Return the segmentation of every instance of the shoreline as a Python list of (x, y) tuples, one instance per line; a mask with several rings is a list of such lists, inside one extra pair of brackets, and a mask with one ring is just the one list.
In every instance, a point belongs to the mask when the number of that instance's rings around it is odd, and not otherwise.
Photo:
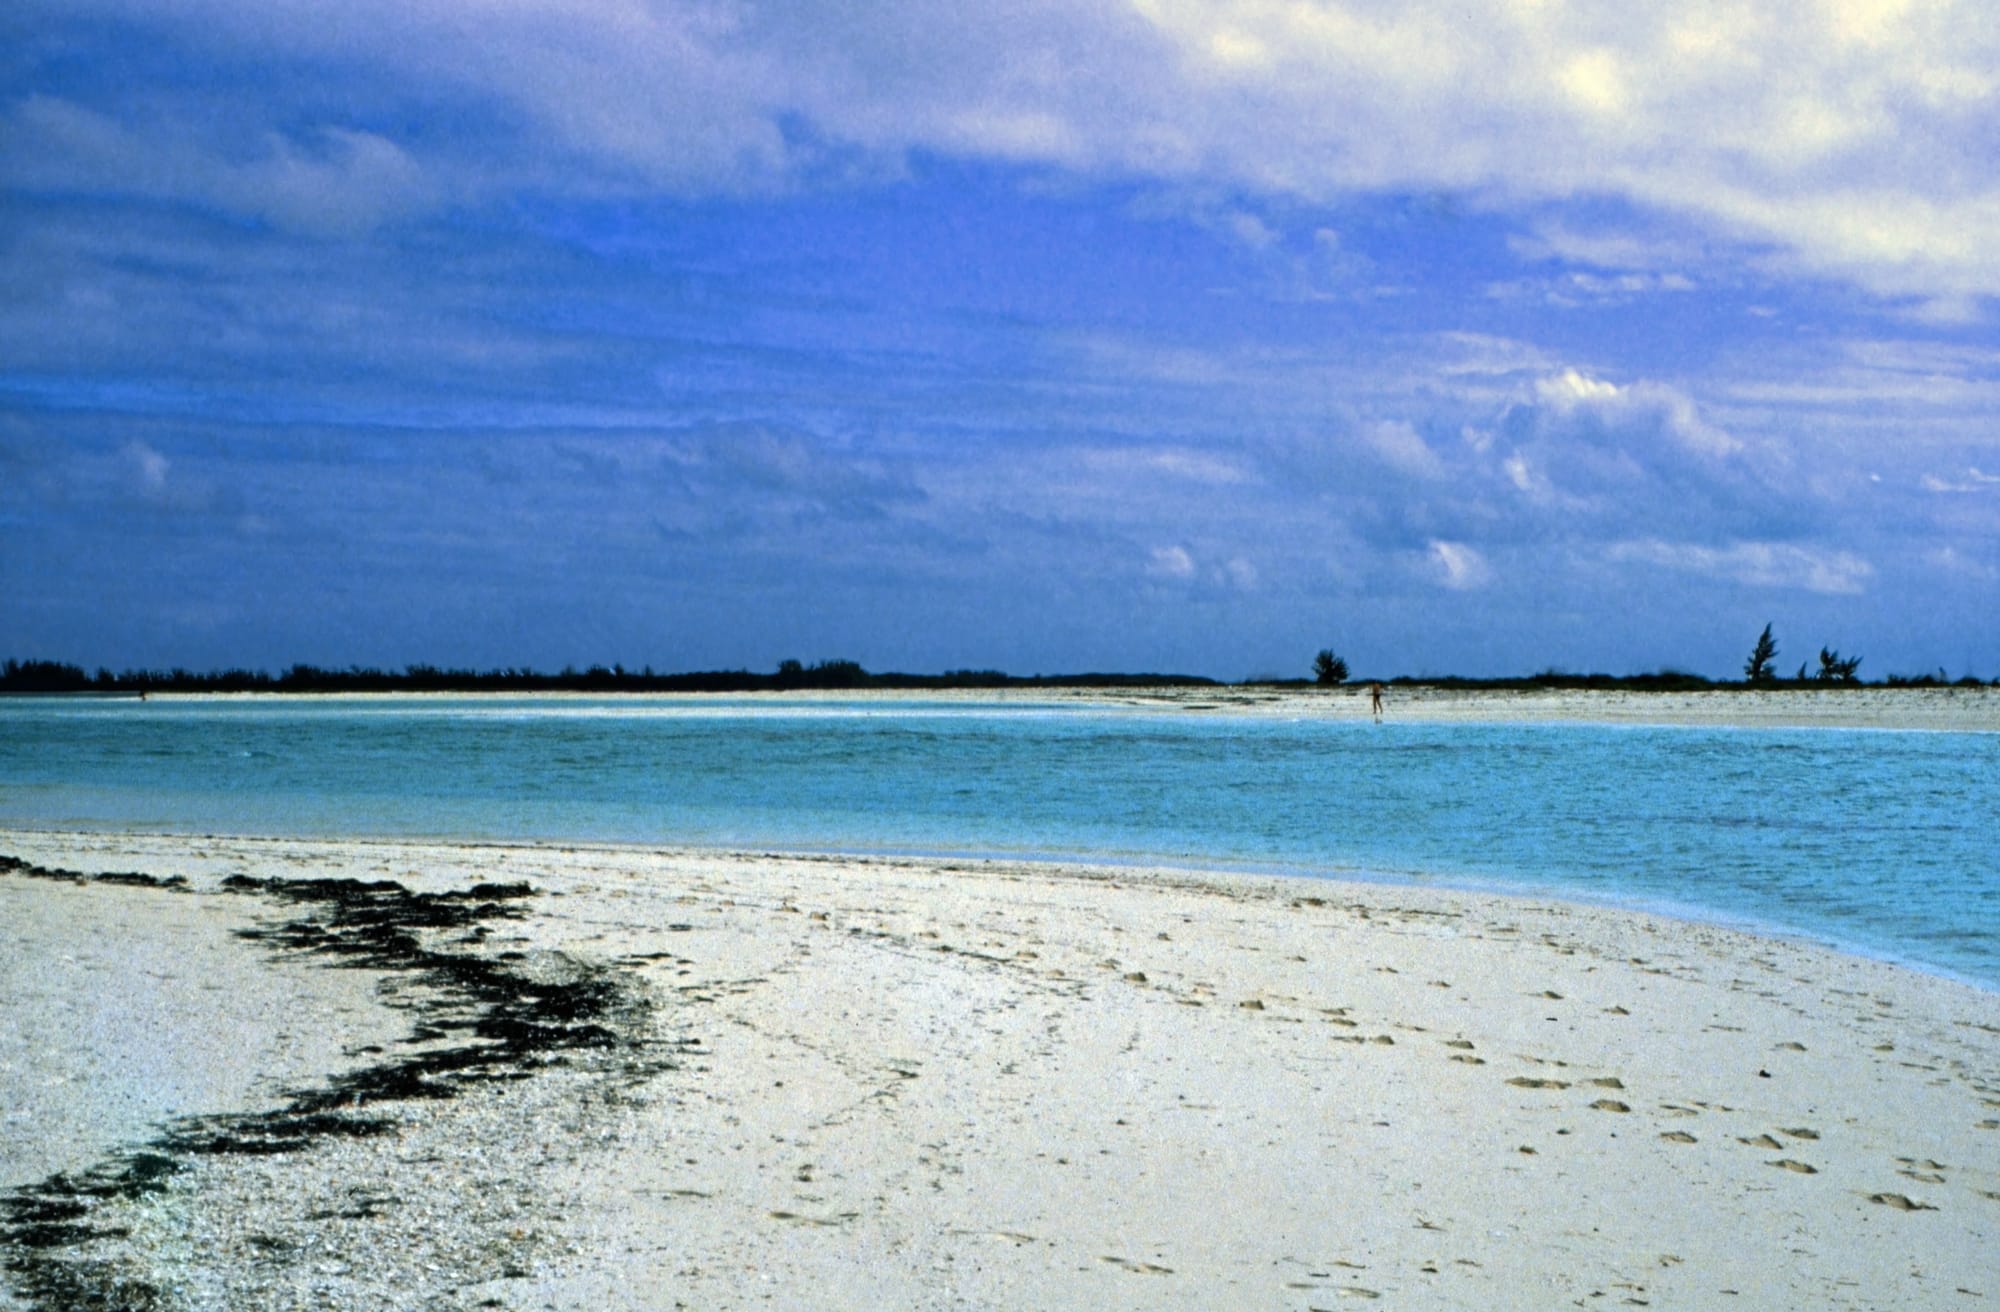
[[(1567, 723), (1760, 729), (1810, 728), (2000, 733), (2000, 686), (1886, 686), (1678, 691), (1575, 689), (1457, 689), (1423, 685), (1386, 685), (1388, 723)], [(436, 691), (340, 692), (151, 693), (145, 704), (336, 703), (358, 701), (430, 702), (458, 700), (704, 704), (742, 703), (771, 708), (808, 707), (816, 703), (936, 703), (959, 708), (1057, 706), (1105, 710), (1264, 715), (1363, 721), (1372, 719), (1365, 683), (1332, 689), (1225, 684), (1212, 686), (882, 689), (659, 693)]]
[(259, 834), (116, 828), (70, 829), (0, 825), (0, 856), (15, 836), (63, 843), (72, 840), (196, 842), (254, 845), (364, 844), (392, 848), (586, 852), (638, 858), (663, 855), (683, 860), (843, 860), (865, 865), (918, 863), (934, 867), (1013, 867), (1112, 879), (1124, 877), (1183, 877), (1196, 881), (1294, 881), (1317, 885), (1435, 893), (1496, 900), (1559, 904), (1583, 910), (1672, 921), (1692, 928), (1713, 929), (1858, 959), (2000, 996), (2000, 981), (1857, 941), (1683, 901), (1591, 894), (1558, 885), (1464, 877), (1419, 870), (1397, 871), (1141, 854), (1119, 857), (1090, 853), (761, 845), (751, 847), (593, 838), (504, 838), (442, 834)]
[[(383, 1101), (394, 1133), (191, 1164), (154, 1197), (126, 1203), (119, 1261), (162, 1282), (169, 1306), (365, 1307), (391, 1294), (439, 1306), (652, 1308), (674, 1306), (1332, 1306), (1349, 1298), (1426, 1306), (1539, 1307), (1594, 1295), (1676, 1305), (1945, 1307), (2000, 1294), (1988, 1257), (2000, 1235), (2000, 1035), (1989, 991), (1795, 941), (1546, 898), (1296, 878), (1119, 868), (624, 848), (7, 832), (0, 851), (49, 867), (187, 878), (194, 899), (221, 896), (224, 878), (386, 880), (416, 896), (448, 896), (497, 879), (531, 886), (520, 915), (484, 934), (425, 938), (456, 954), (583, 963), (652, 998), (644, 1040), (687, 1055), (634, 1076), (583, 1063), (523, 1069), (448, 1100)], [(365, 1206), (348, 1199), (358, 1178), (380, 1184)], [(375, 1265), (416, 1288), (371, 1284)]]

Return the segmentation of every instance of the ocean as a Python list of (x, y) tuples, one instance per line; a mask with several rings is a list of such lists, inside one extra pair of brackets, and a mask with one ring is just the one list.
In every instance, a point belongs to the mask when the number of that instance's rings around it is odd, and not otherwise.
[(280, 699), (0, 699), (0, 826), (271, 835), (600, 841), (739, 849), (1087, 859), (1427, 884), (1580, 899), (1807, 937), (2000, 989), (2000, 734), (1880, 730), (1352, 721), (1100, 706), (907, 700), (555, 696)]

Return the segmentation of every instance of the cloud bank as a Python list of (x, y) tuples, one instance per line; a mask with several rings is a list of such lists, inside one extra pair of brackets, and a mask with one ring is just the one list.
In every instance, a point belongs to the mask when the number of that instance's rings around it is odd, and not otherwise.
[[(581, 7), (552, 0), (357, 0), (340, 6), (195, 0), (164, 10), (117, 1), (29, 2), (10, 26), (37, 35), (123, 23), (206, 65), (208, 85), (146, 88), (117, 107), (95, 106), (88, 81), (9, 98), (1, 170), (11, 186), (169, 195), (313, 231), (340, 232), (516, 186), (749, 192), (893, 177), (916, 154), (964, 156), (1045, 167), (1068, 177), (1125, 178), (1325, 204), (1346, 194), (1439, 191), (1525, 215), (1583, 194), (1617, 198), (1642, 217), (1625, 232), (1548, 225), (1540, 237), (1581, 263), (1641, 269), (1670, 249), (1649, 239), (1683, 224), (1762, 261), (1953, 312), (2000, 290), (2000, 181), (1990, 163), (2000, 118), (2000, 29), (1976, 0), (1798, 0), (1762, 5), (1323, 0), (1138, 0), (947, 7), (892, 1), (862, 7), (644, 0)], [(366, 102), (325, 92), (358, 79), (371, 92)], [(254, 85), (261, 114), (237, 118)]]

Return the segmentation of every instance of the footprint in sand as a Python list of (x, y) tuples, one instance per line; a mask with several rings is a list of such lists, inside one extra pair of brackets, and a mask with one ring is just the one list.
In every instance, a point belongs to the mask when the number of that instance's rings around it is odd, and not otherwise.
[(1817, 1174), (1817, 1169), (1808, 1164), (1794, 1159), (1785, 1158), (1772, 1161), (1770, 1165), (1801, 1174)]
[(1174, 1274), (1173, 1269), (1165, 1266), (1152, 1263), (1135, 1261), (1117, 1255), (1102, 1255), (1100, 1260), (1134, 1273), (1165, 1275)]
[(1749, 1146), (1773, 1150), (1780, 1150), (1784, 1145), (1767, 1133), (1753, 1138), (1747, 1137), (1739, 1137), (1739, 1142)]
[(1621, 1113), (1629, 1113), (1631, 1109), (1628, 1105), (1620, 1101), (1606, 1098), (1594, 1101), (1590, 1104), (1591, 1108), (1608, 1112)]
[(1697, 1136), (1681, 1131), (1662, 1132), (1659, 1137), (1665, 1141), (1683, 1144), (1693, 1144), (1698, 1142)]
[(1945, 1170), (1949, 1169), (1945, 1164), (1929, 1159), (1916, 1159), (1904, 1157), (1896, 1159), (1900, 1164), (1898, 1174), (1922, 1183), (1933, 1184), (1946, 1184)]
[(1908, 1212), (1927, 1210), (1940, 1210), (1934, 1206), (1917, 1201), (1899, 1193), (1876, 1193), (1868, 1196), (1868, 1201), (1888, 1206), (1896, 1210)]
[(1539, 1089), (1562, 1090), (1570, 1087), (1568, 1083), (1562, 1081), (1523, 1076), (1508, 1078), (1506, 1082), (1510, 1086), (1529, 1089)]

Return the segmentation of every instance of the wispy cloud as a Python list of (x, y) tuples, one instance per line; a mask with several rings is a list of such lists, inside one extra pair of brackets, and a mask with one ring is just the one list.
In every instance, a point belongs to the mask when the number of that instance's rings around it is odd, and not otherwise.
[(1739, 542), (1720, 547), (1649, 540), (1611, 544), (1608, 554), (1615, 560), (1631, 560), (1701, 574), (1742, 584), (1802, 590), (1828, 595), (1854, 595), (1863, 592), (1876, 571), (1868, 561), (1850, 552), (1817, 550), (1787, 543)]
[(2000, 491), (2000, 475), (1987, 474), (1975, 466), (1966, 468), (1960, 475), (1953, 477), (1941, 477), (1930, 474), (1924, 475), (1920, 481), (1923, 488), (1930, 492), (1952, 494), (1974, 494)]
[(1433, 539), (1428, 545), (1428, 554), (1442, 584), (1451, 590), (1464, 591), (1484, 586), (1493, 579), (1493, 570), (1480, 552), (1467, 544)]
[(121, 195), (176, 202), (264, 220), (305, 234), (334, 237), (364, 233), (392, 219), (431, 209), (446, 199), (443, 191), (398, 144), (381, 135), (338, 125), (322, 125), (300, 140), (270, 130), (233, 152), (172, 122), (127, 124), (88, 107), (45, 95), (31, 95), (5, 113), (0, 173), (13, 188), (59, 194)]

